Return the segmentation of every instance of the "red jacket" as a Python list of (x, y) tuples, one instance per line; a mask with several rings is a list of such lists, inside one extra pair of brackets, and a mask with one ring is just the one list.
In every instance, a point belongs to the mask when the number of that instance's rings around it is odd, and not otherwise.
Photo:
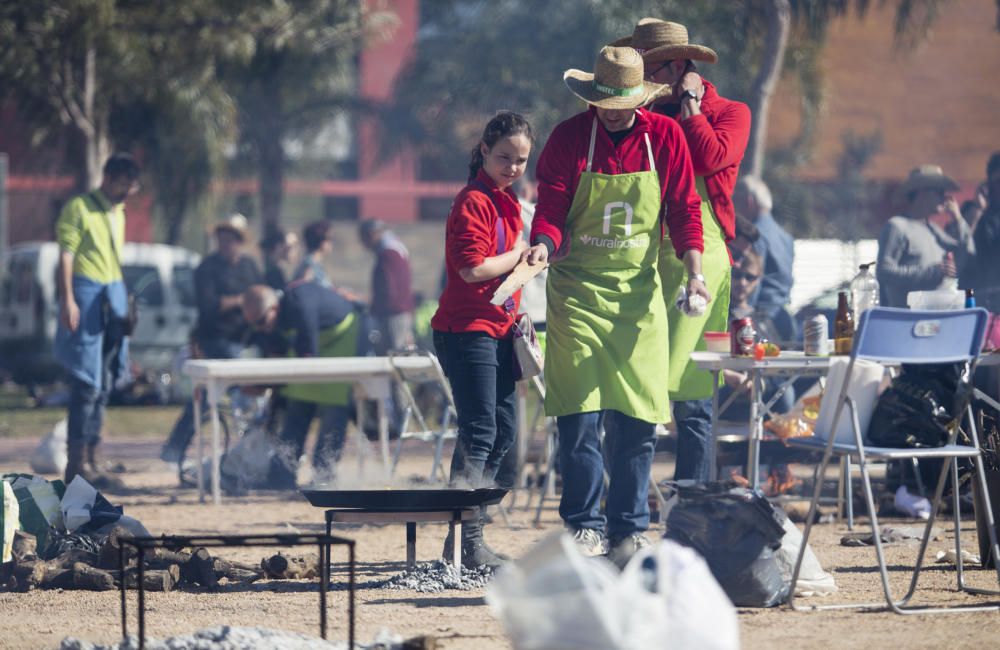
[[(617, 174), (647, 171), (649, 166), (644, 134), (649, 134), (661, 188), (661, 202), (665, 208), (665, 221), (678, 257), (688, 250), (703, 251), (700, 199), (697, 193), (688, 149), (682, 129), (672, 120), (639, 108), (633, 130), (616, 147), (605, 129), (600, 124), (597, 130), (592, 169), (596, 173)], [(586, 169), (592, 122), (596, 117), (596, 110), (592, 107), (556, 126), (540, 156), (536, 168), (538, 184), (538, 200), (532, 225), (532, 243), (540, 235), (547, 236), (558, 250), (562, 241), (567, 215), (573, 200), (581, 173)]]
[[(748, 143), (751, 124), (751, 114), (748, 105), (721, 97), (711, 83), (703, 79), (705, 90), (700, 106), (701, 114), (679, 121), (679, 111), (670, 111), (683, 129), (691, 155), (695, 175), (704, 178), (709, 200), (727, 240), (731, 241), (735, 236), (735, 213), (732, 201), (732, 194), (738, 177), (739, 167)], [(653, 107), (658, 113), (669, 114), (663, 109), (670, 104)]]
[[(447, 221), (446, 230), (446, 284), (439, 301), (438, 309), (431, 321), (432, 329), (444, 332), (485, 332), (496, 338), (506, 338), (514, 320), (501, 307), (489, 303), (502, 280), (502, 276), (485, 282), (467, 283), (458, 273), (460, 269), (479, 266), (486, 258), (497, 255), (498, 228), (504, 228), (505, 246), (501, 253), (511, 250), (520, 236), (523, 226), (520, 203), (512, 190), (499, 190), (495, 182), (481, 169), (476, 177), (489, 189), (490, 197), (472, 184), (467, 185), (456, 197)], [(520, 291), (514, 295), (515, 304), (520, 305)], [(497, 205), (500, 209), (499, 223)]]

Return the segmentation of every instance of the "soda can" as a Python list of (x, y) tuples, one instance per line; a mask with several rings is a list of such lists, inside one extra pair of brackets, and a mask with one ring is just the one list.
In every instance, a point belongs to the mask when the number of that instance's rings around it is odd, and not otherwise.
[(805, 324), (803, 330), (803, 350), (805, 355), (810, 356), (825, 356), (830, 354), (830, 343), (828, 333), (828, 320), (823, 314), (819, 314), (809, 319)]
[(749, 357), (753, 356), (753, 350), (756, 340), (756, 332), (754, 328), (752, 319), (749, 317), (745, 317), (732, 320), (730, 325), (731, 351), (732, 356), (736, 356)]

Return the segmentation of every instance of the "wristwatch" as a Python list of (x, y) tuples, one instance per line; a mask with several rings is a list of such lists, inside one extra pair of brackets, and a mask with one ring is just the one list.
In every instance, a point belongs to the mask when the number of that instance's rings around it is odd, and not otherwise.
[(706, 282), (705, 277), (703, 274), (699, 273), (694, 273), (696, 274), (691, 274), (689, 277), (689, 281), (692, 280), (697, 280), (703, 283), (705, 283)]
[(697, 102), (699, 99), (696, 93), (689, 89), (681, 93), (680, 97), (682, 101), (689, 98)]

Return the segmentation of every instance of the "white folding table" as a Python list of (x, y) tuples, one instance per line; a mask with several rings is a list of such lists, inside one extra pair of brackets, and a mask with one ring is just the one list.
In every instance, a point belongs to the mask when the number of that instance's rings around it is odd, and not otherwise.
[[(390, 381), (400, 373), (424, 371), (433, 372), (436, 361), (430, 356), (369, 357), (337, 357), (189, 360), (183, 365), (183, 372), (192, 379), (194, 395), (194, 417), (198, 446), (198, 459), (202, 458), (203, 443), (198, 388), (204, 387), (212, 425), (212, 493), (214, 504), (221, 504), (220, 447), (220, 425), (218, 411), (218, 400), (228, 387), (242, 385), (270, 385), (296, 383), (319, 383), (342, 382), (354, 384), (356, 392), (370, 399), (378, 399), (379, 403), (390, 394)], [(380, 407), (379, 424), (380, 449), (384, 468), (388, 473), (390, 465), (388, 422)], [(204, 500), (202, 469), (203, 462), (197, 462), (199, 500)]]

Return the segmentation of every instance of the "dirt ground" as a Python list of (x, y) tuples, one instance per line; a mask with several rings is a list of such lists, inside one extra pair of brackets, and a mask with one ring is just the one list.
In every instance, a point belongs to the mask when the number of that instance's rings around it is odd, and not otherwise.
[[(127, 493), (106, 495), (155, 534), (214, 533), (321, 532), (322, 511), (309, 505), (303, 497), (265, 493), (223, 500), (222, 506), (199, 503), (195, 490), (178, 488), (172, 468), (156, 459), (158, 441), (147, 438), (116, 439), (106, 444), (108, 457), (120, 460), (128, 471), (121, 476), (130, 488)], [(488, 650), (511, 647), (500, 624), (490, 613), (480, 591), (428, 594), (375, 588), (376, 583), (404, 570), (405, 530), (402, 525), (339, 527), (335, 532), (357, 541), (359, 572), (357, 623), (360, 641), (369, 641), (383, 626), (405, 637), (429, 634), (440, 638), (440, 648)], [(745, 648), (850, 648), (864, 646), (913, 650), (919, 648), (996, 648), (1000, 627), (997, 613), (902, 617), (891, 614), (842, 611), (801, 613), (780, 609), (740, 611), (741, 639)], [(161, 638), (219, 624), (269, 627), (318, 635), (318, 586), (315, 582), (263, 583), (224, 589), (221, 593), (173, 592), (147, 595), (147, 634)], [(121, 638), (118, 592), (35, 591), (28, 593), (0, 593), (0, 648), (54, 648), (66, 635), (95, 642), (112, 642)], [(839, 546), (845, 526), (835, 523), (817, 526), (812, 545), (822, 564), (834, 575), (841, 592), (822, 601), (878, 600), (881, 592), (872, 549)], [(519, 493), (510, 511), (510, 527), (500, 521), (487, 528), (487, 538), (496, 549), (517, 556), (560, 525), (555, 500), (547, 502), (539, 529), (532, 525), (533, 511), (525, 511), (526, 495)], [(953, 568), (932, 564), (921, 581), (923, 598), (938, 604), (987, 600), (955, 593)], [(334, 593), (330, 595), (331, 639), (346, 639), (347, 602), (345, 552), (335, 550)], [(34, 439), (0, 438), (0, 471), (25, 471)], [(432, 560), (439, 555), (445, 526), (428, 524), (418, 530), (417, 560)], [(423, 445), (405, 450), (401, 475), (426, 474), (432, 462)], [(910, 546), (892, 546), (888, 549), (894, 584), (899, 588), (905, 579), (903, 566), (916, 551)], [(218, 549), (221, 556), (255, 562), (268, 553), (268, 549)], [(988, 587), (994, 574), (975, 569), (969, 573), (973, 585)], [(666, 454), (655, 464), (656, 477), (667, 478), (672, 471)], [(950, 532), (931, 544), (930, 553), (954, 546)], [(963, 522), (963, 538), (974, 544), (974, 521)], [(135, 632), (135, 600), (131, 600), (131, 630)]]

